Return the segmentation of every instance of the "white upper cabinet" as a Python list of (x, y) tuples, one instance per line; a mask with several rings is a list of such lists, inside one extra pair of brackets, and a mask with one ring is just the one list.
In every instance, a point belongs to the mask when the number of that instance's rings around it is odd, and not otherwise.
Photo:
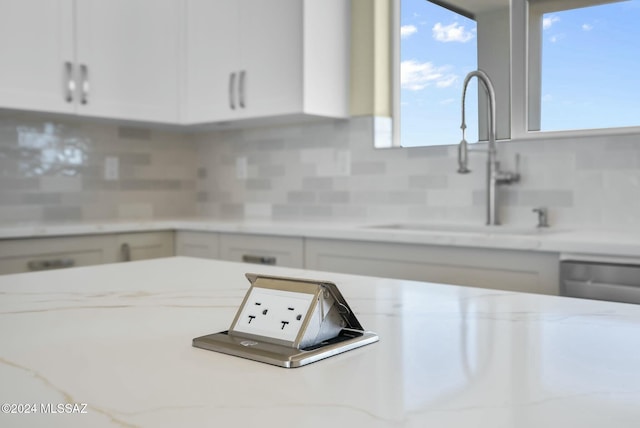
[(82, 116), (188, 125), (247, 120), (293, 119), (300, 116), (348, 117), (349, 42), (350, 2), (343, 0), (0, 0), (0, 107), (47, 112), (78, 114)]
[(302, 84), (305, 70), (302, 46), (305, 35), (303, 16), (305, 5), (317, 1), (281, 0), (266, 2), (258, 0), (246, 0), (239, 2), (241, 22), (240, 30), (237, 36), (240, 43), (241, 58), (238, 66), (240, 70), (239, 88), (242, 113), (253, 118), (302, 111), (304, 95)]
[(181, 29), (180, 18), (182, 12), (181, 1), (175, 0), (77, 0), (76, 5), (77, 52), (76, 61), (79, 90), (78, 111), (82, 115), (123, 119), (177, 123), (179, 119), (180, 33)]
[(73, 0), (0, 0), (0, 107), (41, 111), (49, 111), (70, 113), (74, 111), (74, 106), (66, 100), (74, 89), (68, 86), (76, 84), (71, 81), (74, 56), (73, 47)]
[(63, 113), (78, 113), (82, 115), (144, 121), (177, 122), (179, 118), (179, 80), (180, 60), (179, 56), (182, 3), (177, 0), (0, 0), (0, 107)]
[(238, 0), (187, 0), (186, 43), (187, 63), (185, 67), (186, 73), (186, 121), (195, 123), (210, 121), (212, 117), (221, 120), (228, 120), (238, 116), (237, 84), (240, 56), (238, 34), (240, 26)]
[(185, 121), (189, 124), (306, 115), (333, 117), (346, 117), (348, 113), (349, 39), (349, 2), (342, 0), (188, 0), (186, 41), (187, 64)]

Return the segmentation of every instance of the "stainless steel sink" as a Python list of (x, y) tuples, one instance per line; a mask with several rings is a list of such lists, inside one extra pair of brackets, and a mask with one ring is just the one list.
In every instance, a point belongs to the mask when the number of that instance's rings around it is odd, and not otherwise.
[(426, 232), (467, 233), (484, 234), (517, 235), (535, 235), (555, 233), (560, 230), (547, 228), (538, 228), (534, 226), (526, 227), (478, 225), (458, 224), (419, 223), (392, 223), (390, 224), (369, 225), (364, 227), (369, 229), (388, 230)]

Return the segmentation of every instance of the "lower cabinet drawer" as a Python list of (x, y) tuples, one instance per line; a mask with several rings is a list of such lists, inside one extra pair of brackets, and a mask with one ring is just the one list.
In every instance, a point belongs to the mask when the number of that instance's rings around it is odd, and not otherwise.
[(558, 254), (526, 251), (388, 243), (375, 243), (341, 240), (307, 239), (305, 245), (305, 267), (309, 269), (430, 282), (543, 294), (559, 295), (559, 283)]
[(304, 263), (304, 243), (303, 238), (260, 235), (222, 233), (219, 238), (220, 250), (220, 258), (223, 260), (259, 264), (274, 265), (299, 268), (302, 268)]
[(115, 241), (114, 244), (117, 251), (117, 261), (129, 261), (142, 260), (165, 257), (169, 257), (174, 255), (174, 233), (170, 231), (165, 232), (146, 232), (118, 234), (114, 236)]
[(84, 237), (44, 238), (9, 240), (0, 240), (0, 274), (18, 273), (62, 268), (78, 266), (87, 266), (111, 262), (110, 245), (110, 239), (106, 236), (94, 236)]
[(171, 230), (153, 232), (127, 233), (65, 237), (53, 237), (0, 240), (0, 274), (6, 274), (27, 272), (93, 265), (107, 263), (122, 262), (174, 256), (174, 234)]
[(175, 240), (175, 252), (177, 256), (182, 256), (211, 259), (219, 259), (219, 234), (215, 232), (178, 231), (177, 230)]

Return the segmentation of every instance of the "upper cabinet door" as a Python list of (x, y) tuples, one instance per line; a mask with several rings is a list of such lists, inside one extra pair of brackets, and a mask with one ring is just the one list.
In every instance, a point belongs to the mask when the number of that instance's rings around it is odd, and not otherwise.
[(246, 28), (239, 23), (239, 0), (187, 0), (187, 6), (185, 47), (186, 55), (186, 85), (185, 116), (187, 121), (192, 123), (209, 122), (214, 117), (221, 121), (233, 119), (243, 115), (239, 102), (238, 88), (240, 77), (239, 63), (240, 59), (240, 41), (238, 35)]
[(346, 117), (348, 113), (349, 39), (349, 2), (342, 0), (188, 0), (187, 39), (186, 117), (185, 124), (222, 122), (244, 119), (262, 119), (307, 114), (331, 117)]
[(244, 0), (239, 2), (241, 29), (237, 36), (240, 42), (241, 61), (239, 67), (242, 74), (239, 84), (240, 98), (250, 117), (257, 117), (301, 112), (303, 93), (302, 83), (303, 69), (303, 11), (304, 1), (296, 0)]
[(179, 90), (181, 59), (179, 49), (180, 32), (182, 20), (182, 1), (176, 0), (76, 0), (77, 48), (77, 67), (80, 103), (77, 111), (84, 115), (135, 120), (177, 123), (179, 119)]
[(73, 44), (73, 0), (0, 0), (0, 107), (41, 111), (73, 113), (73, 63), (74, 59)]

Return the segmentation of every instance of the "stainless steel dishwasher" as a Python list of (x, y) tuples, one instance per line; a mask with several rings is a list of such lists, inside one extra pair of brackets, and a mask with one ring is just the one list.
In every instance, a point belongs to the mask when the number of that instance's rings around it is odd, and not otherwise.
[(640, 265), (622, 264), (603, 262), (585, 261), (563, 260), (561, 264), (560, 275), (561, 281), (560, 294), (564, 296), (640, 304)]

